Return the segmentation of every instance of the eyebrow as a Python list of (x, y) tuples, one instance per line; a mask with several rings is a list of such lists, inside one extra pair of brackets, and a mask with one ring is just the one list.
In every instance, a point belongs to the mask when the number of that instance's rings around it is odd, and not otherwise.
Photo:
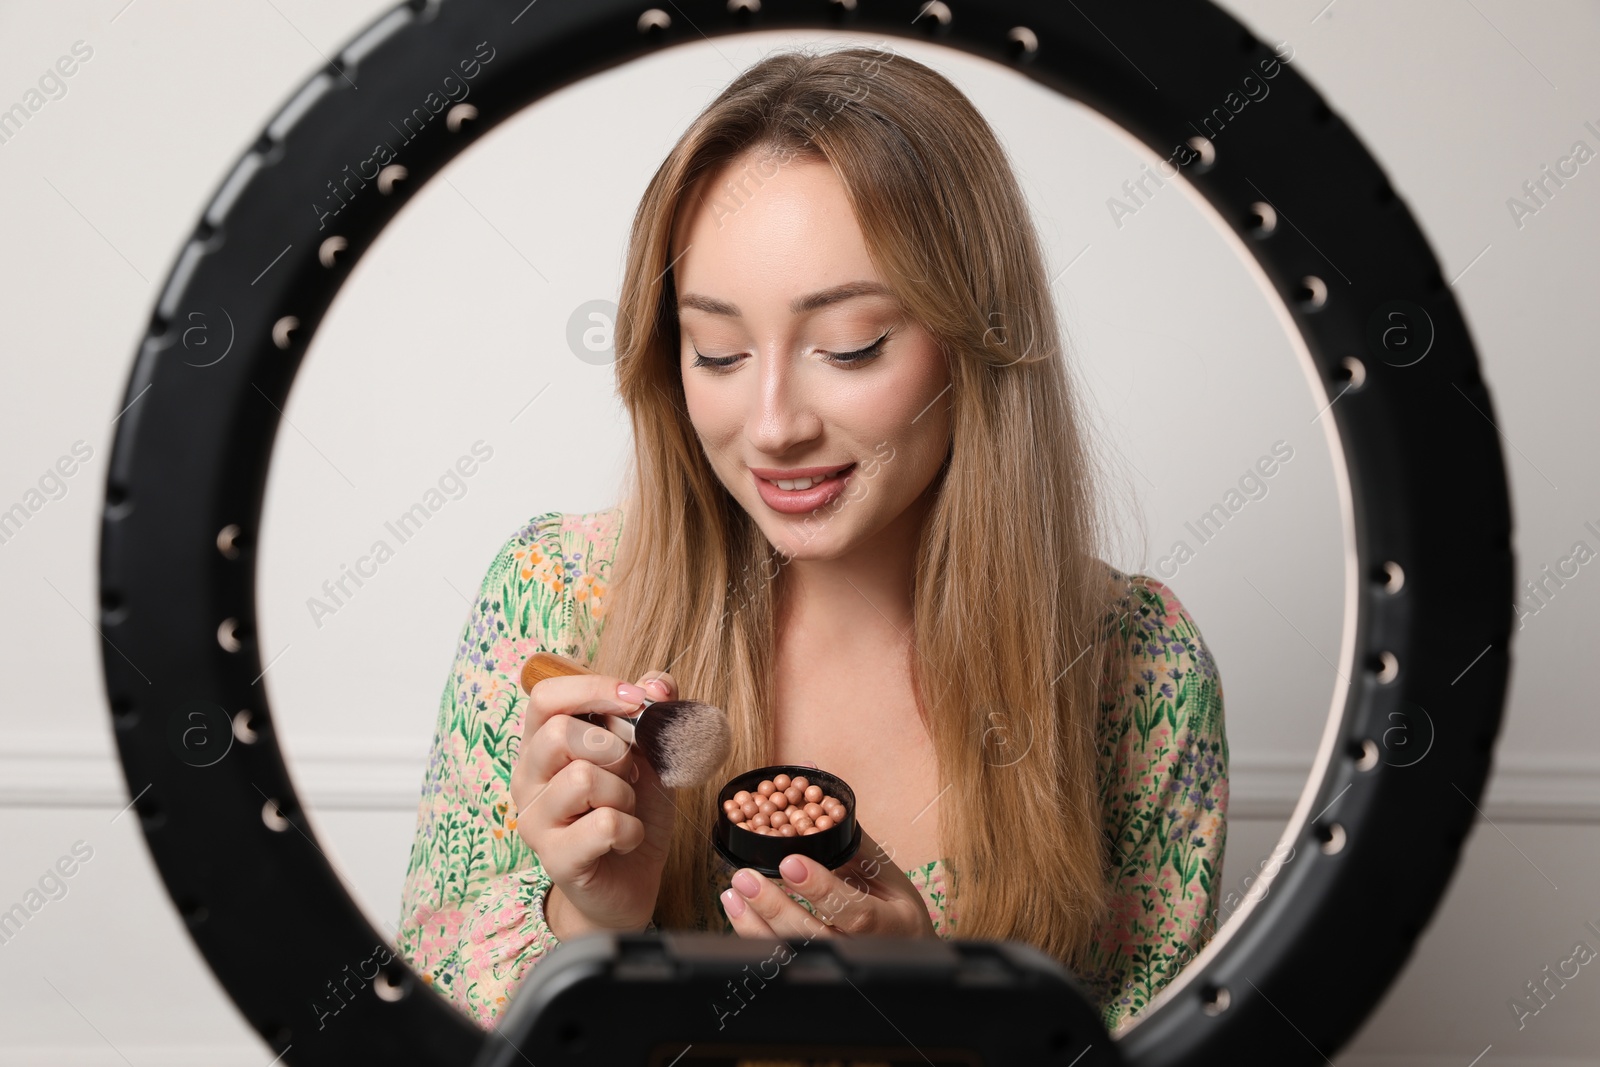
[[(789, 305), (791, 312), (798, 315), (829, 305), (862, 296), (894, 296), (892, 290), (877, 282), (861, 280), (841, 284), (796, 298)], [(742, 316), (740, 309), (730, 302), (696, 293), (686, 293), (679, 297), (678, 310), (693, 308), (711, 314), (738, 318)]]

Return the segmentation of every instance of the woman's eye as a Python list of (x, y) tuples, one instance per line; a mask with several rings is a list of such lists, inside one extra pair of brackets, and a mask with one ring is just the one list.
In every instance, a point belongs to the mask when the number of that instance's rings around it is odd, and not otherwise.
[[(867, 362), (879, 355), (887, 338), (893, 330), (888, 330), (869, 346), (852, 352), (842, 353), (823, 353), (830, 361), (840, 365), (854, 365)], [(716, 357), (708, 357), (703, 355), (693, 348), (695, 354), (690, 366), (726, 370), (739, 360), (740, 356)]]
[(887, 331), (868, 347), (850, 353), (830, 354), (831, 361), (844, 365), (853, 365), (867, 362), (880, 354), (886, 339), (891, 331)]
[(722, 357), (705, 357), (695, 350), (695, 355), (691, 365), (695, 367), (710, 367), (720, 369), (725, 369), (729, 367), (737, 360), (738, 356)]

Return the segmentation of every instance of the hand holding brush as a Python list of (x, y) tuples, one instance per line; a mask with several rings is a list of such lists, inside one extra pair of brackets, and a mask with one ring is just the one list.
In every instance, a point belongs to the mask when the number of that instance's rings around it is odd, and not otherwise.
[[(679, 731), (656, 729), (678, 718), (673, 706), (698, 703), (675, 700), (675, 683), (665, 674), (658, 678), (665, 700), (647, 701), (643, 689), (594, 672), (566, 658), (540, 652), (525, 663), (520, 682), (528, 696), (521, 741), (510, 789), (516, 809), (515, 831), (533, 851), (553, 884), (544, 903), (546, 923), (560, 941), (594, 930), (642, 931), (653, 914), (676, 815), (675, 801), (650, 761), (651, 753), (681, 781), (685, 765), (675, 754), (684, 740)], [(679, 712), (704, 724), (706, 711)], [(644, 724), (665, 708), (659, 723)], [(725, 726), (722, 712), (711, 709)]]
[[(707, 781), (726, 758), (732, 742), (726, 714), (716, 706), (693, 700), (671, 700), (653, 701), (645, 697), (641, 708), (630, 716), (582, 711), (577, 716), (609, 729), (625, 741), (637, 745), (667, 788), (683, 788)], [(544, 651), (531, 654), (522, 668), (521, 685), (527, 693), (544, 678), (594, 674), (585, 667), (565, 657)]]

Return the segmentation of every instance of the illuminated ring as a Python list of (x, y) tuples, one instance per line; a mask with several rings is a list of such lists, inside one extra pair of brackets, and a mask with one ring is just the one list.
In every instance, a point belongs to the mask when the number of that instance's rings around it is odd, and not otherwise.
[[(398, 960), (323, 1029), (307, 1006), (380, 940), (317, 846), (282, 758), (263, 691), (256, 621), (256, 544), (271, 448), (300, 359), (340, 286), (385, 226), (450, 159), (525, 106), (584, 78), (661, 50), (747, 30), (856, 31), (879, 37), (929, 40), (988, 59), (1094, 108), (1181, 169), (1280, 300), (1328, 406), (1319, 417), (1334, 440), (1347, 542), (1354, 546), (1339, 687), (1316, 767), (1284, 838), (1296, 854), (1219, 934), (1213, 955), (1184, 971), (1117, 1041), (1130, 1064), (1318, 1061), (1352, 1035), (1403, 964), (1446, 887), (1483, 788), (1505, 696), (1513, 596), (1509, 495), (1493, 410), (1464, 320), (1418, 225), (1353, 131), (1288, 63), (1216, 142), (1204, 130), (1274, 54), (1228, 14), (1202, 0), (1163, 4), (1158, 16), (1119, 0), (922, 2), (918, 0), (682, 0), (662, 8), (618, 0), (527, 3), (415, 0), (385, 13), (292, 95), (221, 184), (164, 284), (130, 374), (108, 477), (100, 550), (103, 670), (122, 764), (154, 862), (200, 951), (253, 1027), (296, 1063), (468, 1063), (484, 1037)], [(222, 706), (256, 737), (213, 767), (195, 768), (178, 760), (164, 738), (170, 712), (192, 698)], [(1369, 759), (1370, 746), (1401, 703), (1451, 708), (1428, 758), (1404, 768)], [(173, 355), (188, 312), (226, 306), (238, 333), (230, 357), (202, 369)], [(1424, 359), (1368, 349), (1374, 313), (1387, 337), (1399, 305), (1432, 324)], [(472, 111), (452, 112), (442, 79), (482, 43), (494, 53), (470, 81)], [(394, 159), (351, 161), (357, 147), (395, 140), (394, 115), (413, 117)], [(1328, 855), (1317, 835), (1326, 815), (1343, 830), (1342, 847)]]

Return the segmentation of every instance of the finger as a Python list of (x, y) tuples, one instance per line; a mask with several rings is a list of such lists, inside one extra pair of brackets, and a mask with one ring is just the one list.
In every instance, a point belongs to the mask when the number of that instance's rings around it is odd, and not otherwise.
[(550, 783), (534, 807), (539, 817), (554, 825), (568, 824), (586, 815), (592, 810), (609, 807), (629, 815), (634, 814), (637, 799), (633, 787), (616, 774), (583, 760), (575, 760), (562, 769)]
[(625, 854), (634, 850), (644, 841), (644, 825), (638, 818), (609, 807), (595, 809), (556, 833), (557, 847), (550, 850), (550, 860), (543, 864), (552, 877), (559, 881), (570, 879), (610, 853)]
[(653, 700), (663, 700), (676, 699), (678, 695), (678, 687), (671, 675), (664, 671), (651, 671), (642, 676), (637, 683), (640, 687), (645, 688)]
[(526, 751), (518, 753), (518, 769), (529, 775), (529, 784), (536, 789), (541, 788), (574, 760), (586, 761), (619, 774), (629, 771), (627, 759), (632, 747), (620, 737), (605, 728), (573, 716), (558, 714), (550, 718), (526, 744)]
[[(731, 886), (720, 895), (720, 901), (737, 935), (748, 939), (767, 940), (776, 942), (782, 940), (765, 918), (751, 907), (749, 901), (736, 889)], [(826, 926), (807, 914), (805, 918), (808, 926), (804, 941), (808, 941), (815, 937), (832, 937), (832, 933)]]
[(637, 696), (631, 700), (618, 694), (620, 679), (606, 675), (586, 674), (544, 678), (534, 684), (528, 695), (528, 702), (524, 720), (523, 737), (527, 738), (537, 733), (551, 716), (560, 713), (570, 714), (579, 711), (595, 711), (614, 714), (626, 714), (639, 703)]
[(859, 873), (847, 872), (843, 878), (814, 860), (799, 854), (790, 854), (781, 861), (779, 869), (785, 887), (810, 902), (824, 921), (841, 933), (856, 937), (874, 932), (884, 920), (881, 903), (873, 900), (866, 881)]
[(734, 888), (730, 887), (720, 894), (719, 900), (736, 934), (744, 938), (777, 940), (776, 936), (763, 918), (750, 908), (748, 901)]
[[(740, 868), (731, 879), (731, 889), (741, 897), (747, 908), (746, 914), (758, 917), (767, 930), (778, 937), (808, 940), (818, 936), (829, 937), (835, 934), (827, 925), (790, 897), (774, 883), (751, 868)], [(749, 926), (756, 928), (755, 920), (749, 920)]]
[(638, 777), (638, 765), (632, 756), (630, 746), (610, 731), (569, 715), (558, 715), (551, 718), (531, 740), (525, 741), (513, 770), (510, 791), (520, 819), (524, 817), (545, 794), (562, 770), (573, 763), (587, 763), (608, 771), (627, 782)]

